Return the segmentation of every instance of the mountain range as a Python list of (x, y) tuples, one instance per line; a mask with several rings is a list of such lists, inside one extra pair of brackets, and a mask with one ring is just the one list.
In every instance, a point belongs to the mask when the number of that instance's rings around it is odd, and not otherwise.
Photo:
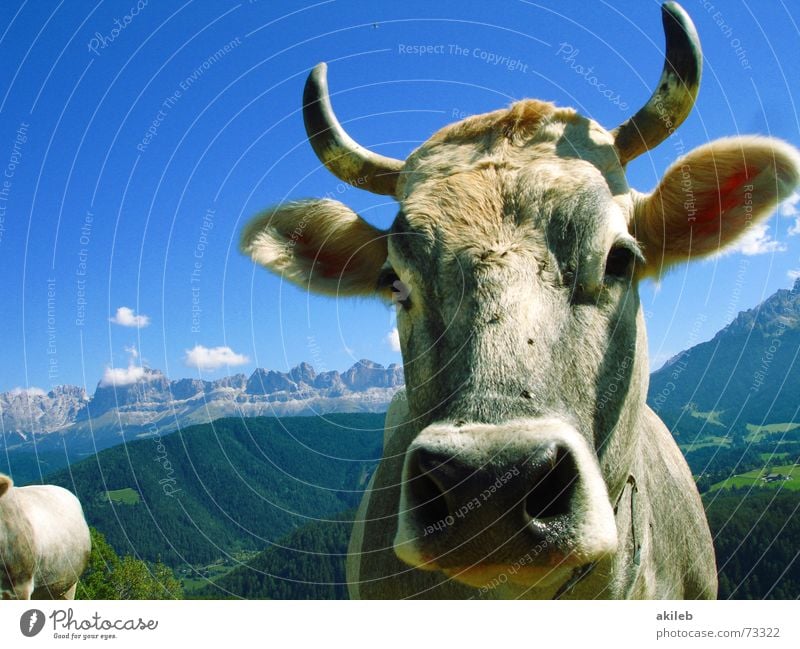
[(800, 278), (791, 289), (781, 289), (754, 308), (741, 312), (710, 340), (693, 346), (672, 358), (650, 377), (648, 402), (670, 428), (680, 444), (692, 443), (708, 437), (732, 436), (744, 438), (758, 428), (797, 421), (800, 408)]
[(0, 394), (1, 440), (7, 451), (49, 453), (67, 450), (72, 457), (80, 457), (122, 442), (175, 430), (190, 425), (209, 422), (222, 417), (295, 416), (325, 413), (384, 412), (397, 389), (403, 385), (403, 368), (395, 363), (386, 367), (368, 360), (361, 360), (344, 372), (328, 371), (317, 373), (309, 363), (302, 363), (287, 372), (258, 368), (249, 376), (239, 374), (214, 381), (191, 379), (170, 380), (158, 370), (145, 369), (143, 378), (133, 383), (124, 385), (107, 385), (100, 381), (91, 397), (83, 388), (66, 385), (57, 387), (50, 391), (18, 389)]

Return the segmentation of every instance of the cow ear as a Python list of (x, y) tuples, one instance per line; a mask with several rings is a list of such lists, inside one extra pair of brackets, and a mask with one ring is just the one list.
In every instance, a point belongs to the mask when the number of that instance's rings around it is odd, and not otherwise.
[(292, 202), (270, 209), (254, 218), (244, 229), (240, 245), (242, 252), (261, 265), (310, 291), (331, 295), (375, 295), (380, 271), (387, 258), (387, 233), (373, 227), (342, 203), (327, 199)]
[(8, 476), (0, 475), (0, 498), (14, 485), (12, 479)]
[(673, 264), (715, 253), (736, 241), (750, 226), (771, 213), (776, 204), (789, 196), (800, 180), (800, 154), (794, 147), (773, 138), (748, 136), (720, 139), (693, 150), (670, 167), (653, 193), (638, 200), (634, 220), (635, 236), (642, 246), (648, 259), (645, 275), (656, 275)]

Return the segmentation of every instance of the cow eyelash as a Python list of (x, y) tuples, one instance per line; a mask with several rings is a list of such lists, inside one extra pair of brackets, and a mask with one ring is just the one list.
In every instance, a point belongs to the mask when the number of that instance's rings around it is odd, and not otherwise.
[(392, 268), (383, 268), (378, 276), (377, 285), (377, 290), (395, 290), (394, 283), (400, 279)]
[(378, 278), (377, 287), (379, 291), (383, 291), (387, 290), (391, 291), (392, 301), (397, 303), (407, 309), (410, 305), (410, 288), (401, 280), (393, 269), (389, 268), (385, 268), (381, 272)]

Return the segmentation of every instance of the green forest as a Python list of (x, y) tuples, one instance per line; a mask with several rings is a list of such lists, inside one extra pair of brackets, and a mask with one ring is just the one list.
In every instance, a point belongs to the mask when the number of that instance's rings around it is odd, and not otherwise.
[(207, 564), (242, 550), (262, 550), (271, 543), (312, 521), (330, 518), (357, 505), (363, 489), (381, 454), (383, 414), (351, 414), (320, 417), (227, 419), (190, 427), (161, 438), (146, 439), (111, 448), (47, 477), (48, 482), (73, 490), (82, 502), (89, 523), (100, 531), (119, 554), (133, 554), (150, 562), (159, 561), (174, 568)]
[(797, 491), (760, 489), (732, 489), (703, 496), (707, 514), (714, 539), (719, 575), (719, 599), (797, 599), (800, 595), (800, 563), (798, 559), (800, 531), (800, 495)]
[(119, 557), (100, 532), (94, 528), (90, 528), (92, 547), (89, 564), (78, 585), (75, 599), (90, 600), (183, 599), (183, 587), (170, 568), (161, 562), (151, 563), (138, 559), (131, 555)]

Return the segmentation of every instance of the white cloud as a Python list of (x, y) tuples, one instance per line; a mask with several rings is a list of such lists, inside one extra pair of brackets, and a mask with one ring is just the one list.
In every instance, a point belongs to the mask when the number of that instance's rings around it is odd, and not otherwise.
[(128, 364), (127, 368), (121, 368), (107, 367), (104, 372), (100, 382), (101, 387), (107, 387), (111, 386), (120, 387), (134, 384), (141, 381), (148, 381), (152, 379), (152, 375), (147, 372), (143, 366), (134, 364), (139, 356), (138, 349), (134, 346), (125, 346), (124, 349), (129, 356)]
[(800, 206), (797, 204), (800, 203), (800, 194), (797, 192), (793, 192), (792, 194), (779, 204), (778, 209), (779, 214), (784, 217), (793, 217), (800, 216)]
[(800, 235), (800, 193), (794, 192), (789, 197), (779, 204), (777, 211), (779, 215), (785, 218), (794, 218), (794, 223), (789, 228), (788, 233), (790, 236), (795, 235)]
[(45, 396), (48, 392), (38, 387), (32, 386), (27, 388), (17, 387), (13, 388), (9, 393), (14, 396), (25, 395), (29, 397), (38, 397)]
[(113, 386), (120, 387), (134, 384), (140, 381), (147, 379), (146, 372), (143, 367), (135, 365), (131, 361), (127, 368), (119, 368), (107, 367), (99, 384), (103, 387)]
[(196, 368), (200, 370), (215, 370), (224, 366), (233, 366), (245, 364), (249, 362), (249, 358), (244, 355), (235, 353), (229, 346), (221, 346), (210, 348), (198, 344), (190, 350), (186, 350), (184, 361), (187, 366)]
[(385, 338), (386, 342), (394, 352), (400, 352), (401, 348), (398, 329), (395, 327), (389, 332)]
[(792, 269), (786, 272), (789, 278), (793, 281), (800, 279), (800, 269)]
[(739, 252), (749, 256), (777, 252), (784, 252), (787, 248), (785, 244), (772, 238), (768, 231), (768, 224), (754, 224), (749, 227), (743, 237), (734, 245), (730, 248), (726, 249), (725, 252)]
[(110, 318), (110, 321), (121, 326), (142, 328), (148, 326), (150, 323), (150, 318), (146, 315), (136, 315), (132, 309), (125, 306), (123, 306), (118, 308), (114, 317)]

